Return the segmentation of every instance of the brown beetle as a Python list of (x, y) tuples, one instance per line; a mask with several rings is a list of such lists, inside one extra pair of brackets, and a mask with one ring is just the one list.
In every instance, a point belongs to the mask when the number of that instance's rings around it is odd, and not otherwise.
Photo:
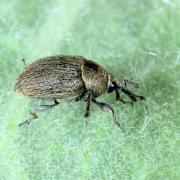
[(108, 111), (112, 113), (114, 121), (119, 127), (120, 125), (116, 120), (114, 110), (111, 106), (105, 103), (96, 101), (96, 98), (102, 94), (106, 93), (110, 93), (115, 91), (116, 95), (116, 100), (125, 103), (127, 102), (120, 98), (120, 91), (126, 94), (134, 103), (138, 99), (145, 100), (145, 97), (136, 95), (127, 89), (127, 83), (131, 83), (136, 87), (138, 87), (138, 84), (127, 80), (124, 81), (124, 85), (121, 85), (120, 82), (107, 72), (103, 67), (96, 63), (83, 57), (79, 56), (73, 56), (61, 55), (59, 56), (54, 56), (42, 58), (34, 62), (26, 67), (23, 72), (19, 76), (16, 83), (15, 88), (24, 95), (33, 98), (45, 99), (54, 101), (54, 104), (48, 105), (41, 105), (33, 107), (30, 111), (32, 117), (27, 120), (19, 125), (20, 126), (24, 124), (29, 124), (35, 119), (39, 117), (35, 114), (39, 111), (43, 111), (51, 108), (59, 104), (58, 100), (63, 99), (79, 101), (81, 100), (86, 102), (86, 110), (84, 116), (87, 117), (89, 116), (90, 106), (91, 102), (95, 103), (98, 107), (105, 111)]

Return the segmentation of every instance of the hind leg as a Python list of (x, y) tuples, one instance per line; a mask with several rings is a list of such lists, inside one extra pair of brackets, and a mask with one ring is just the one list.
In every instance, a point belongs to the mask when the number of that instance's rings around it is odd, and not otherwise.
[(40, 105), (32, 107), (32, 108), (29, 112), (31, 116), (30, 118), (29, 118), (25, 121), (19, 124), (19, 126), (21, 126), (25, 124), (30, 125), (32, 122), (33, 121), (38, 118), (37, 114), (36, 113), (38, 112), (45, 111), (49, 109), (54, 107), (55, 106), (59, 104), (60, 103), (56, 100), (54, 100), (54, 104), (50, 105)]

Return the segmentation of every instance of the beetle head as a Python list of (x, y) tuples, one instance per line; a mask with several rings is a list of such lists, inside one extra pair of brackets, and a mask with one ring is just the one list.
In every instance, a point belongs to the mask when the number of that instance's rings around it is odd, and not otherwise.
[(118, 80), (112, 76), (109, 75), (108, 80), (107, 94), (108, 93), (110, 93), (119, 88), (120, 84), (119, 80)]
[[(109, 76), (108, 83), (107, 93), (110, 93), (114, 91), (115, 89), (116, 93), (117, 94), (115, 95), (119, 97), (119, 93), (120, 91), (127, 95), (132, 101), (137, 101), (137, 99), (143, 100), (147, 100), (146, 99), (144, 96), (140, 96), (135, 94), (128, 89), (126, 85), (127, 84), (121, 85), (119, 80), (118, 80), (112, 76)], [(138, 88), (138, 84), (136, 83), (135, 83), (128, 81), (132, 84), (137, 85), (134, 87)], [(127, 83), (127, 80), (126, 81)]]

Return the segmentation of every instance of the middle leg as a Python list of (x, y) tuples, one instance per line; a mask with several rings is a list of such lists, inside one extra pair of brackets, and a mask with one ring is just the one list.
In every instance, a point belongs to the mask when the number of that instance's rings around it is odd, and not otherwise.
[(127, 104), (127, 103), (132, 105), (133, 107), (133, 102), (128, 101), (124, 101), (120, 96), (119, 90), (117, 89), (115, 90), (116, 94), (116, 101), (119, 101), (123, 103), (123, 104)]
[(113, 107), (103, 102), (98, 102), (94, 99), (92, 99), (92, 102), (96, 104), (101, 110), (110, 112), (112, 114), (113, 118), (113, 120), (118, 127), (121, 127), (120, 123), (116, 121), (116, 118), (114, 109), (112, 108)]
[(85, 117), (87, 117), (85, 118), (89, 117), (90, 112), (91, 98), (91, 94), (89, 93), (86, 100), (87, 104), (86, 105), (86, 110), (84, 116)]

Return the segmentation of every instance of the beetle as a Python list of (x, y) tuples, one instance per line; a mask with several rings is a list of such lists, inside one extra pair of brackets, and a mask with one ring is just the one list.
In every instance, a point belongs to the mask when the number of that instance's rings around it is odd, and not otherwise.
[(134, 82), (126, 80), (121, 82), (108, 72), (102, 66), (91, 60), (89, 60), (81, 56), (59, 55), (55, 56), (51, 56), (39, 59), (27, 66), (25, 68), (22, 73), (18, 77), (15, 86), (15, 90), (17, 90), (22, 94), (31, 98), (34, 98), (54, 101), (55, 104), (34, 106), (30, 111), (31, 117), (18, 125), (30, 124), (33, 120), (38, 118), (37, 113), (38, 112), (47, 110), (59, 104), (59, 100), (67, 100), (82, 101), (86, 102), (86, 109), (83, 117), (88, 117), (90, 113), (91, 102), (95, 104), (104, 111), (108, 111), (112, 113), (113, 119), (119, 128), (120, 124), (116, 119), (115, 113), (114, 109), (110, 105), (103, 102), (99, 102), (95, 99), (105, 93), (112, 93), (114, 90), (116, 95), (116, 100), (121, 102), (125, 104), (130, 102), (125, 101), (121, 98), (120, 93), (121, 92), (125, 93), (132, 101), (131, 102), (135, 102), (139, 99), (141, 100), (145, 100), (145, 96), (140, 96), (133, 93), (126, 87), (128, 83), (133, 85), (138, 89), (138, 84)]

